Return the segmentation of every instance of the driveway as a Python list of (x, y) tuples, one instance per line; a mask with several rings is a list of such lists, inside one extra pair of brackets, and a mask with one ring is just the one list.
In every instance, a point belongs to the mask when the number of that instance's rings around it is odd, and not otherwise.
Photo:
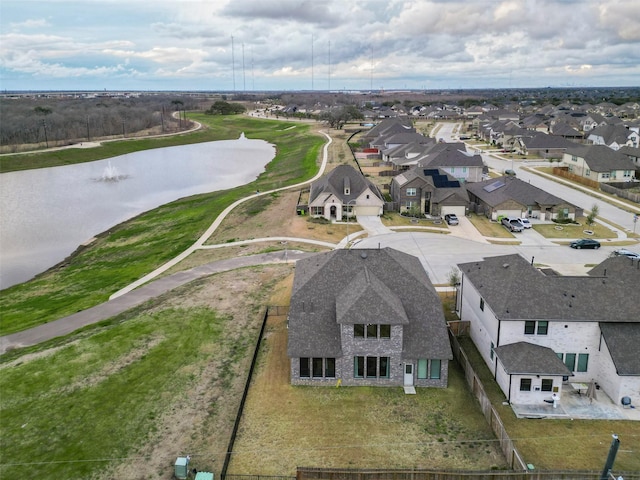
[(394, 232), (391, 229), (383, 225), (379, 216), (367, 216), (357, 215), (357, 221), (360, 226), (365, 229), (370, 236), (378, 235), (382, 235)]

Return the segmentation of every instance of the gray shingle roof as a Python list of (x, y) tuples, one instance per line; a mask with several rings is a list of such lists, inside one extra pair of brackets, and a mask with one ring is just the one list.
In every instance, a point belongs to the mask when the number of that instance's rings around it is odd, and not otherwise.
[(627, 156), (604, 145), (588, 145), (571, 148), (566, 150), (567, 154), (575, 155), (584, 159), (591, 171), (598, 172), (609, 172), (613, 170), (633, 170), (634, 166), (632, 161)]
[[(379, 249), (336, 250), (300, 260), (296, 266), (289, 316), (289, 327), (288, 356), (293, 357), (341, 357), (340, 328), (338, 321), (346, 323), (374, 323), (378, 322), (402, 324), (404, 328), (402, 353), (405, 358), (452, 358), (441, 302), (422, 265), (416, 257), (389, 248)], [(383, 320), (381, 314), (394, 315)]]
[[(379, 198), (383, 199), (377, 187), (360, 173), (349, 165), (340, 165), (333, 170), (313, 183), (311, 187), (310, 194), (309, 203), (311, 203), (322, 194), (332, 194), (340, 198), (343, 203), (347, 203), (349, 200), (356, 199), (364, 191), (368, 188)], [(345, 182), (348, 182), (350, 190), (349, 196), (344, 194), (344, 190)]]
[(572, 376), (571, 372), (567, 367), (554, 352), (551, 348), (536, 345), (526, 342), (517, 342), (515, 343), (501, 346), (494, 349), (496, 355), (502, 364), (507, 374), (538, 374)]
[(638, 352), (638, 345), (640, 345), (640, 321), (635, 323), (601, 323), (600, 328), (616, 369), (618, 375), (640, 375), (640, 355)]
[(463, 284), (471, 281), (499, 320), (541, 320), (575, 322), (640, 322), (640, 309), (637, 302), (638, 286), (640, 282), (640, 269), (635, 267), (628, 258), (609, 258), (587, 276), (546, 276), (518, 254), (486, 258), (482, 261), (466, 263), (458, 265), (464, 277)]
[[(510, 200), (514, 200), (524, 206), (540, 205), (541, 206), (551, 206), (569, 203), (562, 199), (517, 178), (512, 176), (504, 176), (497, 179), (496, 178), (483, 181), (470, 183), (466, 184), (467, 191), (473, 194), (488, 205), (494, 207)], [(490, 192), (487, 192), (484, 187), (499, 181), (505, 185)]]

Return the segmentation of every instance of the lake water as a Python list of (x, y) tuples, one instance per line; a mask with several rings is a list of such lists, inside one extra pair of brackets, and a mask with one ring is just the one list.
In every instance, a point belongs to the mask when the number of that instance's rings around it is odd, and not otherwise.
[(100, 233), (141, 213), (186, 196), (226, 189), (249, 183), (255, 179), (275, 156), (275, 147), (261, 140), (243, 138), (236, 140), (212, 142), (142, 151), (105, 160), (73, 165), (0, 174), (0, 289), (26, 281), (63, 260), (80, 245)]

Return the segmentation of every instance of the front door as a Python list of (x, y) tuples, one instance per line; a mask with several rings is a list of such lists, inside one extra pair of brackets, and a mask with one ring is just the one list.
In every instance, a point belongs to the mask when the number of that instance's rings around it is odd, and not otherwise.
[(411, 386), (414, 384), (413, 373), (413, 364), (407, 363), (404, 367), (404, 385), (407, 386)]

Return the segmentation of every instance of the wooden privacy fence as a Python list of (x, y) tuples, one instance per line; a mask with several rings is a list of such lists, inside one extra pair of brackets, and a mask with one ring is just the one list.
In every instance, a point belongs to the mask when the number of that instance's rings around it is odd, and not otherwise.
[[(592, 471), (529, 471), (525, 472), (503, 471), (472, 471), (418, 470), (411, 469), (397, 470), (360, 469), (329, 469), (298, 467), (297, 472), (297, 480), (598, 480), (602, 472)], [(630, 473), (616, 472), (616, 475), (623, 475), (624, 480), (635, 480), (640, 478), (640, 473)]]
[(600, 186), (599, 182), (584, 178), (584, 177), (569, 172), (567, 167), (553, 167), (553, 174), (582, 184), (595, 189), (598, 190)]
[(479, 402), (482, 413), (494, 432), (498, 440), (502, 451), (509, 466), (515, 470), (527, 470), (527, 466), (509, 436), (498, 413), (493, 407), (489, 399), (479, 378), (473, 369), (465, 353), (454, 334), (449, 329), (449, 335), (454, 356), (463, 369), (466, 380), (473, 394)]

